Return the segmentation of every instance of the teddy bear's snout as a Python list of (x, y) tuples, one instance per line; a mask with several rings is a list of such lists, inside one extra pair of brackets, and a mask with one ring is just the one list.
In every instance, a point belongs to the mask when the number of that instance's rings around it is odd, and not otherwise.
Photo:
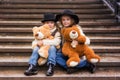
[(69, 35), (70, 35), (70, 38), (73, 39), (77, 38), (78, 37), (78, 33), (74, 30), (72, 30)]
[(76, 34), (76, 31), (72, 31), (72, 34)]
[(38, 34), (35, 34), (35, 36), (38, 36)]
[(43, 39), (44, 37), (43, 33), (39, 32), (37, 32), (38, 36), (36, 36), (40, 39)]

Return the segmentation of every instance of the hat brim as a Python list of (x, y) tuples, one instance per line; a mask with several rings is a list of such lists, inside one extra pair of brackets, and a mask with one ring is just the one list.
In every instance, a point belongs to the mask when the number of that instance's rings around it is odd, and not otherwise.
[(67, 14), (60, 14), (56, 15), (56, 21), (59, 21), (60, 19), (63, 15), (67, 15), (74, 19), (75, 23), (78, 24), (79, 22), (79, 17), (77, 15)]
[(47, 20), (42, 20), (41, 22), (43, 23), (47, 21), (52, 21), (56, 22), (56, 19), (51, 19)]

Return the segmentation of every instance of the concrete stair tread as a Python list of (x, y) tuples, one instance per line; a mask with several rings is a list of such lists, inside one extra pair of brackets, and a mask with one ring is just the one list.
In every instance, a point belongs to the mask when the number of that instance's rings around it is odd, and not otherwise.
[[(66, 74), (66, 71), (61, 69), (57, 70), (59, 69), (55, 70), (55, 74), (51, 77), (46, 77), (45, 74), (46, 70), (45, 69), (41, 70), (43, 69), (40, 69), (37, 75), (32, 76), (28, 77), (30, 76), (26, 76), (23, 74), (25, 70), (24, 66), (23, 68), (16, 67), (12, 67), (8, 68), (10, 67), (6, 67), (4, 68), (0, 68), (3, 69), (0, 73), (1, 74), (0, 77), (4, 79), (5, 77), (6, 79), (6, 80), (10, 78), (14, 79), (18, 78), (17, 80), (25, 79), (26, 80), (33, 80), (33, 79), (37, 80), (47, 78), (47, 80), (55, 80), (59, 78), (63, 80), (69, 79), (70, 80), (74, 80), (72, 79), (76, 80), (81, 79), (87, 80), (90, 79), (95, 80), (99, 78), (101, 79), (99, 80), (105, 80), (107, 78), (114, 80), (119, 79), (120, 72), (119, 68), (115, 69), (109, 68), (98, 68), (94, 74), (92, 74), (85, 70), (81, 70), (75, 73), (71, 74)], [(105, 74), (107, 75), (104, 75)]]
[[(30, 56), (26, 56), (26, 55), (21, 56), (13, 55), (14, 56), (8, 55), (3, 55), (5, 56), (0, 56), (0, 62), (28, 62), (29, 58), (30, 58)], [(117, 55), (113, 56), (108, 56), (110, 55), (104, 56), (106, 55), (101, 55), (101, 62), (120, 62), (120, 53), (117, 57)]]
[[(119, 33), (120, 32), (120, 28), (119, 27), (109, 28), (96, 28), (98, 27), (94, 28), (83, 28), (85, 27), (82, 28), (84, 32), (90, 32), (88, 33), (93, 32), (103, 32), (101, 33), (105, 32), (109, 33), (109, 32), (113, 33), (112, 32), (116, 33), (115, 32)], [(32, 32), (32, 27), (30, 28), (25, 27), (23, 28), (17, 27), (19, 28), (7, 28), (3, 27), (5, 28), (0, 28), (0, 32)], [(33, 27), (34, 27), (34, 26), (33, 25)]]
[[(35, 26), (42, 25), (41, 21), (0, 21), (0, 25), (3, 26), (9, 26), (7, 25), (12, 26), (17, 26), (15, 25), (20, 26), (33, 26), (31, 27)], [(86, 21), (81, 21), (79, 24), (82, 26), (110, 26), (114, 25), (115, 27), (115, 25), (120, 26), (120, 24), (118, 23), (113, 22), (115, 21), (95, 21), (97, 22), (93, 21), (88, 21), (90, 22)]]
[[(29, 35), (31, 36), (6, 36), (2, 37), (4, 36), (0, 37), (2, 39), (16, 39), (14, 38), (19, 39), (33, 39), (33, 36)], [(119, 37), (114, 37), (106, 36), (108, 37), (103, 36), (99, 37), (100, 36), (91, 36), (88, 38), (93, 39), (103, 39), (101, 38), (108, 39), (120, 39)]]
[[(3, 19), (39, 19), (39, 20), (43, 18), (42, 13), (41, 15), (39, 14), (0, 14), (0, 18)], [(77, 16), (81, 19), (113, 19), (114, 17), (114, 15), (106, 14), (102, 15), (96, 14), (92, 15), (86, 14), (82, 14)]]
[[(10, 45), (4, 44), (4, 47), (3, 44), (1, 47), (0, 45), (0, 49), (7, 48), (5, 49), (9, 48), (7, 49), (12, 48), (10, 49), (14, 48), (16, 49), (23, 48), (27, 48), (25, 49), (30, 48), (31, 48), (31, 44), (27, 45), (29, 44), (25, 45), (11, 45), (13, 44)], [(105, 49), (103, 48), (109, 49), (110, 48), (111, 49), (116, 48), (114, 49), (119, 49), (120, 47), (120, 46), (106, 46), (102, 45), (100, 46), (98, 45), (94, 46), (88, 45), (92, 48), (97, 49)]]
[[(82, 25), (80, 24), (82, 27), (84, 33), (88, 36), (96, 37), (99, 36), (97, 37), (102, 37), (104, 34), (104, 37), (120, 37), (120, 33), (119, 35), (120, 31), (120, 26), (119, 25), (117, 26), (108, 26), (105, 24), (107, 26), (103, 26), (101, 23), (99, 26), (95, 26), (95, 24), (91, 25), (93, 24), (90, 25), (90, 24), (85, 25), (87, 24), (83, 25), (85, 24)], [(17, 36), (15, 37), (19, 36), (23, 37), (26, 36), (27, 37), (32, 36), (32, 28), (36, 25), (30, 26), (32, 25), (27, 26), (29, 25), (23, 26), (25, 25), (16, 26), (18, 25), (14, 25), (10, 24), (12, 25), (1, 25), (0, 31), (1, 35), (0, 34), (1, 37), (10, 36)]]
[[(30, 56), (23, 56), (25, 55), (21, 56), (17, 56), (13, 55), (15, 56), (3, 55), (5, 56), (0, 56), (0, 66), (27, 66), (28, 64), (28, 63)], [(101, 55), (101, 59), (100, 63), (97, 64), (97, 66), (106, 66), (111, 65), (108, 67), (113, 66), (117, 66), (115, 65), (120, 66), (120, 54), (117, 56), (109, 56)]]
[[(0, 37), (0, 39), (33, 39), (33, 36), (26, 36), (28, 37), (24, 36), (3, 36), (5, 37)], [(99, 36), (94, 37), (96, 36), (92, 36), (88, 38), (93, 39), (120, 39), (120, 37), (112, 37), (108, 36), (108, 37), (103, 36), (99, 37)]]
[[(25, 45), (19, 44), (20, 45), (9, 44), (5, 44), (7, 45), (2, 45), (1, 44), (0, 49), (1, 54), (2, 52), (9, 53), (14, 53), (18, 52), (21, 53), (32, 52), (31, 44), (27, 45), (29, 44), (23, 44)], [(95, 52), (96, 53), (101, 53), (99, 54), (108, 53), (119, 53), (120, 51), (120, 46), (111, 46), (107, 45), (109, 46), (104, 45), (100, 46), (96, 45), (92, 46), (94, 45), (90, 46)]]
[(78, 4), (72, 4), (72, 6), (68, 4), (68, 5), (63, 3), (62, 5), (63, 5), (62, 7), (61, 4), (58, 3), (53, 5), (52, 3), (48, 4), (50, 3), (45, 4), (47, 3), (43, 3), (41, 4), (9, 4), (7, 5), (1, 4), (0, 8), (3, 9), (1, 8), (6, 9), (4, 8), (9, 9), (30, 9), (28, 8), (35, 9), (33, 8), (39, 9), (43, 9), (41, 8), (47, 9), (52, 8), (53, 9), (57, 9), (62, 8), (67, 9), (71, 8), (69, 9), (75, 9), (73, 8), (77, 9), (75, 8), (80, 9), (85, 9), (88, 8), (86, 9), (93, 8), (91, 9), (99, 8), (97, 9), (102, 8), (106, 8), (106, 6), (102, 4), (99, 3), (99, 5), (97, 4), (80, 4), (82, 5)]
[(34, 4), (47, 3), (55, 3), (53, 4), (57, 3), (61, 3), (59, 4), (64, 3), (69, 3), (74, 4), (72, 3), (78, 4), (76, 3), (85, 4), (97, 3), (101, 3), (97, 0), (83, 0), (85, 1), (81, 0), (73, 0), (75, 1), (69, 0), (64, 0), (66, 1), (60, 0), (55, 1), (57, 0), (50, 0), (52, 1), (46, 0), (41, 0), (43, 1), (36, 0), (32, 1), (34, 0), (10, 0), (8, 1), (1, 1), (1, 3), (5, 3), (8, 4), (6, 3), (13, 4)]
[[(4, 36), (6, 37), (1, 36), (0, 38), (0, 42), (31, 42), (35, 39), (34, 38), (33, 36)], [(120, 38), (118, 37), (105, 37), (107, 36), (103, 37), (105, 36), (99, 37), (90, 36), (89, 39), (90, 37), (91, 42), (120, 42)]]
[[(6, 43), (7, 46), (10, 45), (8, 46), (13, 45), (31, 45), (31, 44), (34, 39), (31, 34), (31, 37), (30, 35), (28, 36), (22, 35), (24, 36), (20, 36), (16, 35), (18, 36), (0, 36), (0, 40), (1, 46), (5, 46)], [(90, 38), (91, 44), (90, 46), (97, 46), (95, 45), (100, 46), (100, 45), (109, 46), (120, 46), (119, 42), (120, 44), (120, 38), (119, 37), (115, 37), (111, 36), (113, 37), (105, 36), (100, 37), (96, 36), (98, 37), (92, 36), (87, 36)], [(113, 44), (110, 44), (111, 43)]]
[[(42, 14), (46, 12), (51, 12), (52, 11), (54, 13), (59, 13), (63, 11), (63, 9), (0, 9), (1, 13), (5, 13), (3, 14), (7, 13), (11, 14), (9, 13), (15, 13), (13, 14), (17, 13), (21, 13), (28, 14), (26, 13), (30, 14), (28, 13), (35, 14), (35, 13), (39, 14), (37, 13)], [(73, 9), (75, 13), (80, 14), (86, 14), (84, 13), (89, 14), (87, 13), (92, 14), (103, 14), (110, 13), (112, 12), (108, 9), (103, 9), (105, 8), (101, 9), (88, 9), (90, 10), (86, 9), (82, 9), (76, 10), (78, 9)]]
[[(41, 21), (5, 21), (4, 19), (3, 21), (0, 21), (0, 23), (43, 23)], [(87, 23), (87, 21), (82, 21), (80, 23)], [(89, 23), (97, 22), (97, 21), (89, 21)], [(111, 21), (105, 21), (106, 23)], [(99, 23), (102, 23), (102, 22), (99, 22)], [(111, 20), (112, 23), (112, 20)], [(103, 20), (104, 21), (104, 20)], [(114, 22), (115, 23), (115, 22)]]

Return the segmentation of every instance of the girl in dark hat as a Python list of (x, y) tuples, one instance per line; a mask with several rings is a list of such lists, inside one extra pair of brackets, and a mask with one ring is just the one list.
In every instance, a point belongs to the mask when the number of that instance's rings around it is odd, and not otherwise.
[[(56, 16), (56, 20), (60, 22), (62, 26), (62, 27), (67, 28), (68, 27), (72, 27), (73, 25), (78, 27), (78, 28), (80, 31), (81, 35), (85, 36), (86, 37), (86, 41), (85, 44), (90, 44), (90, 39), (87, 37), (85, 35), (82, 30), (81, 26), (78, 25), (79, 21), (79, 19), (77, 15), (70, 10), (64, 10), (63, 13), (59, 14)], [(71, 67), (67, 67), (66, 62), (68, 58), (69, 57), (66, 57), (63, 55), (61, 50), (60, 49), (57, 53), (57, 55), (56, 60), (58, 64), (67, 70), (67, 74), (68, 72), (69, 74), (74, 72), (77, 71), (78, 71), (78, 69), (85, 67), (87, 67), (92, 74), (95, 70), (95, 65), (91, 63), (87, 62), (88, 61), (84, 59), (80, 61), (80, 62), (77, 66)], [(64, 43), (64, 39), (62, 37), (62, 43)], [(74, 44), (79, 44), (77, 42)], [(72, 64), (71, 66), (73, 66)]]
[[(43, 25), (46, 24), (50, 27), (51, 31), (50, 29), (52, 36), (54, 36), (54, 39), (51, 40), (47, 39), (43, 40), (38, 42), (38, 46), (45, 45), (51, 45), (50, 49), (49, 50), (49, 54), (47, 62), (48, 69), (46, 73), (47, 76), (52, 76), (54, 73), (54, 67), (56, 64), (56, 60), (55, 62), (56, 56), (56, 50), (57, 50), (55, 46), (59, 45), (61, 41), (60, 33), (59, 32), (57, 27), (56, 26), (56, 22), (55, 15), (51, 13), (45, 13), (44, 15), (44, 19), (42, 21)], [(27, 76), (34, 75), (38, 73), (38, 65), (37, 61), (38, 63), (39, 54), (38, 53), (39, 47), (37, 47), (33, 49), (31, 56), (28, 63), (29, 63), (29, 66), (28, 69), (23, 73)]]

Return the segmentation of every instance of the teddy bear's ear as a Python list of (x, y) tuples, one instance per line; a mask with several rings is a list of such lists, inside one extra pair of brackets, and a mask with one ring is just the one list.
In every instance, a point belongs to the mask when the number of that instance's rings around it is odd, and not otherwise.
[(32, 32), (33, 31), (36, 29), (38, 29), (38, 27), (36, 26), (32, 28)]
[(43, 28), (50, 29), (50, 27), (46, 24), (42, 26), (45, 27)]

